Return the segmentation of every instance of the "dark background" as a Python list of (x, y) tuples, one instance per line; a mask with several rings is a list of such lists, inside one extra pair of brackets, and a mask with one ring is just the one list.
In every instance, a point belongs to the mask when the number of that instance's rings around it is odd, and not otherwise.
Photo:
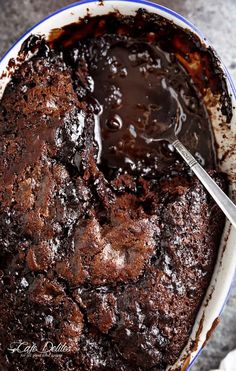
[[(161, 0), (157, 3), (169, 7), (185, 16), (204, 32), (208, 39), (210, 39), (217, 51), (232, 74), (236, 83), (236, 0)], [(61, 7), (71, 3), (71, 1), (59, 0), (0, 0), (0, 57), (4, 53), (17, 38), (28, 28), (50, 13)], [(206, 347), (194, 365), (191, 371), (207, 371), (211, 369), (218, 368), (220, 360), (231, 350), (236, 348), (236, 283), (235, 281), (232, 293), (224, 312), (220, 324)]]

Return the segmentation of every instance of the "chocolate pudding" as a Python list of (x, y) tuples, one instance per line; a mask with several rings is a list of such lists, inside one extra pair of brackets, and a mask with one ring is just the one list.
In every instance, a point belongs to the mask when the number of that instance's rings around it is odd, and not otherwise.
[[(53, 31), (47, 40), (36, 35), (28, 38), (22, 46), (21, 55), (25, 56), (25, 62), (16, 68), (0, 102), (0, 363), (2, 370), (121, 370), (125, 371), (164, 370), (176, 361), (189, 338), (195, 319), (211, 278), (224, 225), (224, 216), (204, 188), (167, 142), (147, 143), (142, 135), (156, 136), (171, 125), (176, 133), (222, 188), (226, 189), (225, 176), (217, 171), (214, 137), (209, 116), (203, 98), (208, 89), (214, 95), (221, 95), (221, 112), (230, 120), (232, 112), (225, 82), (212, 51), (201, 44), (197, 37), (163, 18), (140, 9), (135, 16), (121, 16), (118, 12), (96, 17), (88, 16), (78, 22)], [(27, 59), (28, 52), (34, 55)]]

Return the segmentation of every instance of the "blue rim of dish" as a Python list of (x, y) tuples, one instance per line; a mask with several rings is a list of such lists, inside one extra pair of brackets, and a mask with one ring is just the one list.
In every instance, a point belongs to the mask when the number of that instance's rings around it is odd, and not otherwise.
[[(116, 0), (116, 1), (147, 5), (170, 15), (179, 20), (185, 24), (201, 38), (206, 44), (210, 46), (211, 44), (202, 32), (193, 24), (184, 17), (178, 13), (164, 6), (144, 0)], [(82, 5), (92, 3), (99, 3), (95, 0), (82, 0), (61, 8), (47, 16), (30, 28), (19, 37), (8, 50), (0, 59), (0, 65), (10, 52), (21, 40), (38, 26), (47, 20), (60, 13), (66, 10)], [(222, 69), (230, 86), (231, 90), (234, 95), (235, 100), (236, 98), (236, 88), (233, 81), (231, 76), (227, 68), (224, 64), (221, 59), (215, 51), (213, 47), (211, 46), (213, 50), (221, 64)], [(219, 313), (219, 317), (221, 315), (224, 308), (229, 297), (232, 288), (233, 282), (233, 277), (227, 294), (225, 300)], [(203, 347), (202, 345), (196, 354), (187, 368), (186, 371), (190, 369), (202, 351)], [(105, 0), (105, 2), (111, 2), (115, 0)], [(236, 275), (236, 269), (235, 271), (234, 278)]]

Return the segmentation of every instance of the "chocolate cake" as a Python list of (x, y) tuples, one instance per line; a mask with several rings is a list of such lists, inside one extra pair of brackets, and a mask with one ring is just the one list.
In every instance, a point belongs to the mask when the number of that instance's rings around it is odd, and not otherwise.
[(173, 125), (180, 138), (211, 174), (221, 187), (226, 188), (225, 177), (217, 171), (213, 136), (210, 120), (202, 99), (205, 89), (222, 95), (222, 113), (230, 119), (231, 114), (225, 84), (211, 50), (201, 45), (196, 37), (160, 17), (140, 10), (136, 16), (125, 17), (117, 13), (96, 17), (87, 17), (79, 22), (53, 32), (48, 40), (33, 35), (22, 45), (21, 56), (30, 51), (34, 54), (17, 68), (6, 88), (0, 105), (0, 370), (136, 370), (162, 370), (176, 361), (187, 342), (198, 311), (211, 278), (224, 225), (224, 217), (214, 202), (172, 147), (165, 142), (147, 144), (141, 135), (147, 132), (155, 135), (165, 127)]

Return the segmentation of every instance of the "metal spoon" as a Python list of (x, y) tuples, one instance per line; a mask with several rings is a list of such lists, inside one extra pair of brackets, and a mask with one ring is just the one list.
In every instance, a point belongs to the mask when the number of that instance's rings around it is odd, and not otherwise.
[(148, 143), (165, 140), (169, 142), (177, 151), (182, 157), (192, 170), (204, 186), (215, 201), (232, 224), (236, 229), (236, 206), (209, 175), (198, 162), (181, 142), (177, 137), (173, 128), (174, 127), (168, 127), (168, 129), (161, 133), (158, 137), (152, 138), (147, 137), (146, 135), (142, 135), (143, 139)]

